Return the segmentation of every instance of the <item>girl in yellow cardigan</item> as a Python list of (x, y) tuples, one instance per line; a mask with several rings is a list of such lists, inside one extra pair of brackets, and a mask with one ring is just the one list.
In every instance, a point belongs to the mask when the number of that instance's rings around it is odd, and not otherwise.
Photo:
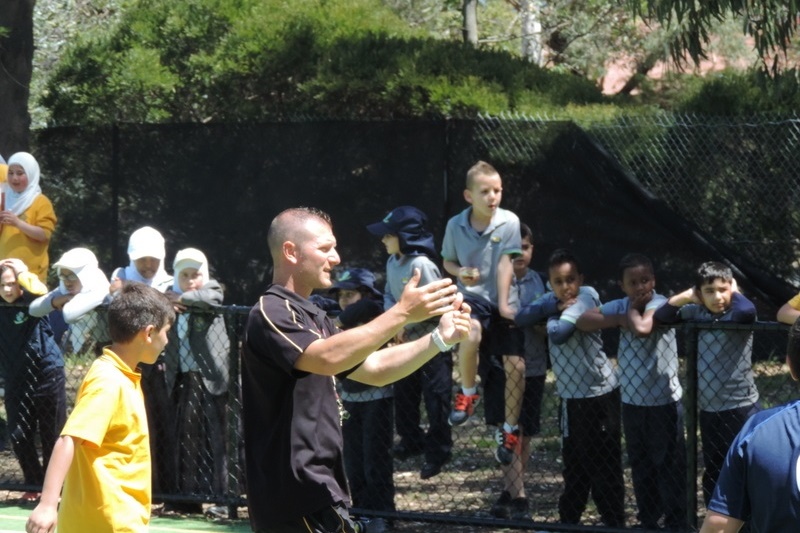
[(50, 239), (56, 225), (57, 219), (51, 201), (41, 193), (39, 164), (31, 154), (19, 151), (8, 159), (7, 182), (2, 186), (3, 194), (3, 204), (0, 213), (0, 259), (12, 257), (21, 259), (42, 282), (46, 281), (49, 264), (48, 248)]

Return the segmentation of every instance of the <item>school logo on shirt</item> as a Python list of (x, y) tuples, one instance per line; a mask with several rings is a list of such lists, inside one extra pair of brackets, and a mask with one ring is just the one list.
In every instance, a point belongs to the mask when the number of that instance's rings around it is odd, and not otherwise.
[(497, 235), (495, 235), (491, 237), (491, 242), (496, 244), (497, 243), (501, 242), (501, 237)]
[(409, 277), (403, 277), (401, 278), (401, 282), (403, 285), (407, 284), (410, 279)]
[(14, 323), (15, 325), (19, 325), (23, 324), (27, 321), (28, 317), (28, 315), (21, 311), (19, 312), (18, 312), (14, 319)]

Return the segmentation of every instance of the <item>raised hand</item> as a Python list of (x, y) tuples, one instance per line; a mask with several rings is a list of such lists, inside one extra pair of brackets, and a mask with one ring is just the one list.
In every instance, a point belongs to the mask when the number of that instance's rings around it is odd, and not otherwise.
[(419, 269), (415, 269), (412, 277), (406, 285), (397, 304), (399, 308), (407, 317), (407, 323), (421, 322), (433, 317), (441, 315), (453, 309), (453, 304), (456, 298), (457, 290), (451, 279), (447, 278), (429, 283), (422, 287), (418, 287), (421, 275)]

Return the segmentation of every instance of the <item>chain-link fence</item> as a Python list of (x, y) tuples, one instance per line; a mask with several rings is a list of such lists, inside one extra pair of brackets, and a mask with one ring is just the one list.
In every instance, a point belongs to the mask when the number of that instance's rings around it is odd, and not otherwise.
[[(466, 424), (450, 428), (445, 419), (459, 376), (452, 374), (452, 354), (441, 354), (388, 396), (352, 398), (350, 416), (344, 420), (345, 453), (369, 481), (360, 501), (364, 514), (375, 514), (372, 503), (384, 493), (402, 519), (471, 523), (485, 526), (570, 530), (568, 522), (577, 521), (589, 527), (611, 523), (622, 528), (641, 523), (693, 528), (703, 512), (703, 490), (711, 462), (718, 465), (722, 454), (756, 401), (765, 408), (786, 402), (798, 394), (784, 366), (786, 326), (773, 323), (737, 324), (687, 322), (673, 329), (660, 328), (652, 334), (659, 342), (634, 346), (625, 342), (612, 342), (620, 351), (608, 351), (609, 363), (619, 377), (621, 388), (578, 399), (563, 387), (584, 375), (581, 362), (555, 366), (540, 376), (528, 375), (524, 387), (512, 386), (508, 397), (502, 359), (484, 349), (481, 385), (483, 400)], [(179, 512), (200, 512), (203, 502), (233, 508), (246, 502), (239, 388), (239, 349), (247, 307), (225, 307), (211, 313), (199, 313), (196, 322), (171, 328), (173, 348), (164, 353), (158, 363), (143, 370), (154, 467), (154, 498)], [(59, 387), (66, 392), (66, 406), (71, 409), (77, 389), (107, 336), (89, 339), (82, 354), (64, 346), (65, 381), (49, 379), (39, 371), (40, 357), (7, 351), (19, 338), (2, 329), (2, 366), (21, 359), (21, 382), (7, 374), (5, 385), (6, 448), (0, 453), (0, 487), (12, 490), (38, 490), (42, 472), (25, 466), (42, 454), (58, 421)], [(519, 419), (524, 443), (518, 466), (500, 466), (497, 460), (498, 428), (504, 418), (504, 399), (525, 392)], [(194, 330), (207, 338), (211, 359), (181, 348)], [(500, 500), (504, 490), (525, 490), (526, 508)], [(3, 305), (0, 314), (20, 323), (26, 307)], [(64, 345), (74, 331), (56, 326), (53, 335)], [(394, 443), (391, 457), (386, 443), (373, 449), (363, 443), (379, 444), (381, 431)], [(427, 463), (441, 461), (439, 471), (424, 473)], [(730, 385), (749, 378), (753, 378), (751, 388)], [(381, 471), (391, 473), (386, 486), (380, 486)], [(565, 491), (565, 476), (572, 476), (572, 491)]]
[[(731, 266), (745, 293), (756, 303), (761, 320), (772, 320), (777, 307), (794, 295), (798, 278), (796, 258), (800, 219), (796, 209), (800, 152), (794, 149), (800, 124), (796, 117), (742, 120), (658, 115), (654, 117), (614, 119), (580, 128), (571, 122), (515, 117), (389, 122), (326, 120), (261, 124), (152, 125), (127, 124), (97, 129), (59, 128), (35, 132), (32, 149), (42, 165), (44, 193), (52, 199), (60, 221), (50, 247), (51, 258), (77, 245), (92, 248), (104, 266), (125, 264), (127, 236), (138, 227), (151, 224), (165, 235), (169, 254), (188, 245), (202, 249), (210, 259), (213, 277), (225, 285), (227, 302), (253, 303), (272, 275), (265, 234), (272, 218), (285, 207), (315, 205), (332, 215), (340, 254), (346, 264), (383, 272), (385, 257), (381, 244), (364, 229), (397, 205), (414, 205), (425, 211), (439, 244), (447, 219), (463, 209), (464, 172), (480, 158), (499, 169), (504, 186), (503, 204), (533, 228), (535, 248), (533, 267), (543, 271), (546, 257), (557, 248), (568, 247), (586, 266), (584, 276), (604, 301), (619, 297), (617, 260), (631, 251), (647, 254), (655, 262), (659, 293), (677, 292), (688, 286), (698, 263), (721, 259)], [(442, 428), (442, 404), (450, 403), (458, 378), (450, 379), (454, 361), (439, 357), (424, 379), (412, 379), (395, 389), (394, 500), (397, 511), (412, 519), (462, 521), (497, 527), (501, 524), (569, 530), (558, 515), (564, 468), (560, 428), (583, 417), (597, 423), (595, 402), (561, 401), (553, 369), (527, 377), (520, 425), (536, 426), (535, 408), (541, 393), (540, 432), (521, 439), (531, 451), (523, 480), (532, 521), (518, 521), (520, 505), (496, 504), (504, 490), (518, 490), (519, 480), (504, 474), (493, 457), (498, 447), (495, 425), (503, 421), (507, 395), (504, 377), (510, 361), (484, 354), (481, 364), (483, 402), (465, 426)], [(162, 364), (144, 372), (153, 374), (148, 402), (153, 426), (155, 484), (156, 498), (195, 507), (200, 501), (234, 506), (245, 492), (242, 466), (238, 393), (238, 352), (244, 308), (226, 307), (221, 310), (228, 336), (228, 388), (206, 397), (210, 377)], [(709, 387), (698, 387), (698, 325), (675, 328), (685, 424), (686, 466), (682, 502), (647, 506), (648, 495), (657, 491), (642, 465), (651, 440), (629, 432), (631, 424), (596, 426), (597, 431), (611, 430), (609, 450), (594, 462), (602, 464), (620, 448), (621, 468), (614, 463), (609, 479), (623, 471), (625, 524), (632, 525), (668, 508), (702, 512), (702, 417), (697, 400)], [(794, 389), (781, 366), (786, 338), (783, 326), (759, 323), (753, 326), (753, 369), (762, 405), (774, 405), (795, 396)], [(66, 342), (67, 392), (72, 395), (94, 354), (92, 328), (72, 328)], [(678, 404), (668, 404), (654, 420), (646, 398), (627, 397), (623, 387), (620, 417), (658, 425), (644, 437), (680, 425)], [(30, 489), (9, 450), (0, 486)], [(607, 508), (619, 510), (618, 495), (598, 507), (590, 496), (580, 521), (598, 525)], [(613, 366), (624, 359), (617, 331), (603, 330), (603, 347)], [(202, 432), (189, 438), (193, 447), (180, 450), (179, 424)], [(419, 450), (419, 438), (438, 443), (439, 456)], [(613, 397), (599, 412), (615, 418)], [(190, 410), (177, 415), (176, 397)], [(225, 417), (219, 417), (219, 399), (225, 398)], [(400, 435), (407, 435), (411, 445), (403, 449)]]
[(42, 164), (42, 190), (51, 198), (60, 219), (50, 249), (51, 257), (76, 246), (90, 247), (107, 269), (126, 263), (125, 249), (130, 232), (143, 225), (153, 225), (166, 237), (168, 253), (189, 245), (205, 251), (231, 303), (253, 302), (270, 278), (271, 262), (265, 245), (268, 224), (281, 209), (308, 204), (331, 213), (342, 257), (348, 263), (382, 273), (385, 260), (380, 243), (364, 229), (397, 205), (415, 205), (427, 213), (430, 227), (440, 243), (447, 219), (467, 206), (462, 197), (466, 170), (480, 158), (493, 164), (503, 176), (503, 204), (534, 229), (535, 268), (556, 248), (568, 247), (588, 266), (587, 279), (606, 300), (617, 287), (616, 261), (631, 250), (647, 254), (655, 262), (660, 286), (677, 287), (689, 280), (696, 265), (711, 259), (729, 262), (763, 314), (773, 312), (795, 292), (787, 283), (797, 281), (796, 257), (800, 218), (796, 211), (800, 152), (793, 149), (800, 125), (798, 118), (738, 120), (661, 115), (638, 119), (621, 118), (581, 129), (571, 122), (518, 117), (380, 122), (333, 120), (259, 124), (125, 125), (96, 129), (59, 128), (35, 132), (33, 149)]

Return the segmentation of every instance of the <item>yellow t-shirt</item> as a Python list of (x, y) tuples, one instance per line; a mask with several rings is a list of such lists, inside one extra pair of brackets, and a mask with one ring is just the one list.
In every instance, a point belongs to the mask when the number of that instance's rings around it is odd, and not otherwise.
[[(37, 275), (42, 282), (46, 282), (49, 260), (48, 252), (49, 242), (38, 242), (31, 239), (14, 226), (2, 225), (0, 229), (0, 259), (13, 258), (19, 258), (27, 265), (30, 271)], [(43, 228), (49, 239), (55, 228), (57, 220), (52, 204), (49, 199), (40, 193), (30, 206), (20, 217), (24, 222)]]
[(61, 433), (83, 440), (81, 445), (76, 446), (73, 461), (66, 477), (59, 511), (57, 529), (59, 533), (147, 532), (151, 508), (151, 469), (148, 427), (139, 373), (132, 370), (106, 347), (102, 354), (92, 365), (79, 389), (74, 408)]

